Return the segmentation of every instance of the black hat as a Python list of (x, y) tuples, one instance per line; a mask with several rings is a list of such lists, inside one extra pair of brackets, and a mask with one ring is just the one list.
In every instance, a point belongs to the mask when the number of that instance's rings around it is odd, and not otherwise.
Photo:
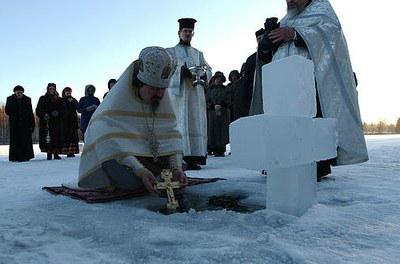
[(255, 32), (256, 37), (263, 35), (265, 33), (265, 29), (262, 28), (260, 29), (259, 30)]
[(50, 87), (52, 87), (56, 88), (56, 84), (54, 83), (48, 83), (47, 87), (47, 91)]
[(24, 88), (22, 86), (18, 85), (14, 87), (13, 92), (20, 91), (24, 92)]
[(110, 79), (108, 82), (108, 88), (110, 88), (110, 84), (113, 83), (115, 84), (117, 81), (116, 79)]
[(178, 20), (179, 26), (179, 30), (182, 30), (184, 28), (194, 29), (194, 26), (197, 21), (196, 19), (190, 18), (182, 18)]
[(224, 72), (218, 71), (216, 72), (215, 72), (214, 76), (215, 80), (217, 78), (222, 78), (222, 81), (223, 83), (226, 82), (226, 78), (223, 73)]

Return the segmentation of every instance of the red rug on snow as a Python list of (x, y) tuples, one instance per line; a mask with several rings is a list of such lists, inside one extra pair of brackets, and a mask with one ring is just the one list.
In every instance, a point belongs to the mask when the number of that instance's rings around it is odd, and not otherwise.
[[(62, 195), (77, 199), (82, 200), (88, 203), (100, 203), (113, 201), (127, 199), (137, 197), (144, 196), (148, 194), (147, 190), (143, 189), (131, 190), (118, 189), (112, 190), (101, 189), (95, 190), (87, 190), (75, 189), (64, 186), (57, 186), (55, 187), (43, 187), (42, 190), (45, 190), (55, 195)], [(188, 186), (191, 186), (215, 182), (221, 180), (225, 180), (222, 178), (196, 178), (188, 177)]]

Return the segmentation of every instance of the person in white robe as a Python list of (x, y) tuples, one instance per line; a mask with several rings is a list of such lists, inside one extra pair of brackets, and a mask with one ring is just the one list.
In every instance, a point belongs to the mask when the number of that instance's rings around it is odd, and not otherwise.
[(95, 188), (116, 187), (126, 189), (135, 189), (144, 187), (150, 192), (155, 192), (156, 177), (160, 174), (162, 169), (170, 169), (175, 180), (186, 183), (187, 179), (182, 170), (182, 139), (177, 127), (176, 118), (166, 89), (169, 85), (169, 81), (176, 67), (173, 59), (165, 49), (158, 47), (149, 47), (142, 50), (138, 60), (134, 61), (124, 72), (107, 96), (106, 100), (98, 107), (91, 119), (85, 137), (85, 143), (79, 165), (79, 187), (86, 188)]
[(179, 25), (179, 30), (178, 34), (181, 41), (174, 47), (167, 49), (177, 62), (177, 69), (171, 79), (168, 91), (177, 117), (178, 126), (183, 138), (183, 159), (187, 165), (185, 169), (192, 170), (197, 170), (202, 168), (198, 165), (206, 165), (207, 143), (207, 127), (206, 104), (204, 86), (193, 84), (193, 74), (189, 69), (196, 66), (206, 68), (206, 73), (204, 78), (206, 78), (205, 83), (211, 78), (211, 68), (206, 61), (202, 52), (191, 46), (191, 41), (194, 34), (194, 25), (197, 20), (190, 18), (178, 19)]
[[(279, 47), (272, 57), (274, 61), (293, 55), (299, 55), (313, 61), (315, 69), (315, 77), (317, 92), (317, 117), (336, 118), (338, 122), (338, 151), (336, 160), (327, 161), (325, 168), (319, 167), (318, 176), (322, 177), (330, 173), (330, 165), (345, 165), (365, 162), (369, 159), (363, 132), (358, 101), (358, 93), (345, 37), (339, 20), (328, 0), (287, 0), (287, 14), (280, 22), (280, 27), (272, 31), (268, 37), (275, 43), (279, 43)], [(254, 94), (262, 92), (255, 89)]]

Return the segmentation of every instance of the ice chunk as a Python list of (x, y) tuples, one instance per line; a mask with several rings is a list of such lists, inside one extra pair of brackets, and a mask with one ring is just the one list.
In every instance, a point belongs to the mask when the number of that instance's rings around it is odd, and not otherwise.
[(308, 210), (316, 201), (316, 162), (307, 164), (284, 168), (272, 169), (268, 171), (267, 180), (267, 192), (266, 205), (267, 209), (275, 210), (280, 212), (297, 216), (300, 216)]
[(277, 167), (284, 168), (309, 163), (315, 161), (324, 160), (336, 157), (336, 119), (326, 118), (314, 118), (287, 116), (275, 116), (264, 114), (239, 119), (230, 125), (230, 133), (232, 158), (235, 164), (239, 167), (261, 170)]
[(264, 113), (277, 115), (314, 117), (316, 114), (316, 93), (314, 77), (314, 65), (312, 61), (296, 55), (297, 56), (291, 56), (265, 65), (262, 69), (263, 105)]

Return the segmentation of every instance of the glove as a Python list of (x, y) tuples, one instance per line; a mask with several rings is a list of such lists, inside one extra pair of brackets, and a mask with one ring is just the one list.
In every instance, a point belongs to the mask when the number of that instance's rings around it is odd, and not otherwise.
[(91, 112), (91, 111), (95, 111), (97, 107), (96, 105), (93, 105), (86, 107), (86, 111)]
[(183, 65), (181, 68), (181, 77), (184, 78), (192, 78), (192, 74), (190, 70), (186, 67), (188, 66)]
[(50, 118), (51, 117), (47, 114), (44, 115), (44, 120), (48, 121)]
[(54, 111), (53, 110), (51, 114), (53, 117), (57, 117), (59, 114), (59, 112), (55, 110)]

